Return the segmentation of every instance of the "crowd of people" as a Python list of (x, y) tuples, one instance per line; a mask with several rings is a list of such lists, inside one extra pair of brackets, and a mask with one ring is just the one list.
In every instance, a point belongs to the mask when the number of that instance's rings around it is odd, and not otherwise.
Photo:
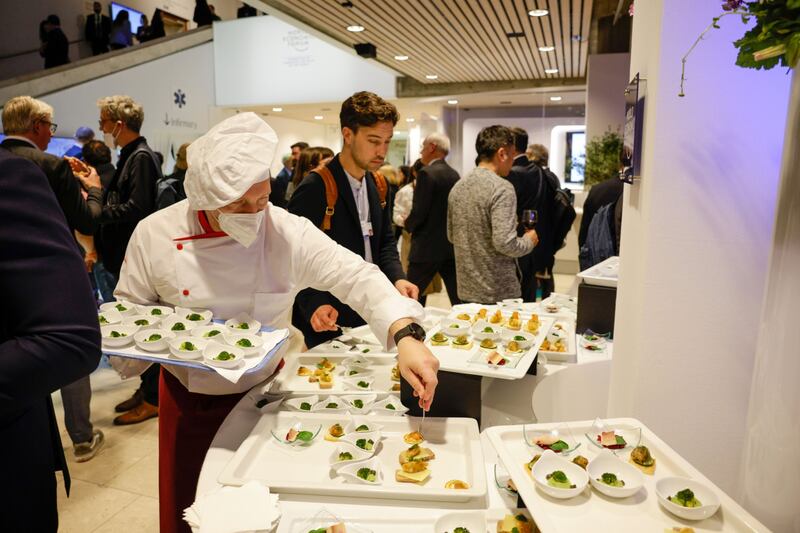
[[(56, 127), (53, 108), (43, 101), (22, 95), (3, 105), (4, 140), (0, 149), (0, 181), (13, 180), (12, 169), (22, 169), (50, 188), (46, 209), (59, 211), (49, 226), (62, 249), (65, 230), (71, 234), (65, 262), (73, 267), (58, 269), (58, 282), (82, 293), (61, 303), (69, 308), (120, 298), (140, 304), (162, 304), (210, 308), (218, 316), (249, 309), (263, 324), (286, 328), (290, 321), (302, 334), (307, 349), (340, 335), (340, 328), (369, 324), (399, 349), (400, 371), (424, 409), (432, 403), (438, 363), (423, 343), (422, 318), (426, 292), (443, 283), (451, 303), (472, 302), (490, 304), (508, 297), (531, 301), (552, 291), (553, 258), (565, 238), (559, 231), (558, 180), (547, 167), (547, 151), (542, 145), (529, 145), (525, 130), (497, 125), (482, 129), (476, 138), (477, 166), (462, 177), (447, 162), (451, 141), (437, 132), (424, 138), (416, 163), (394, 169), (385, 160), (399, 115), (395, 106), (372, 93), (359, 91), (341, 104), (340, 121), (343, 145), (340, 152), (298, 141), (282, 159), (282, 170), (272, 179), (269, 169), (277, 144), (277, 135), (258, 115), (243, 112), (218, 124), (198, 140), (178, 148), (173, 174), (162, 175), (163, 158), (151, 149), (141, 132), (145, 110), (129, 96), (110, 96), (98, 100), (98, 127), (105, 141), (96, 140), (90, 127), (76, 132), (79, 148), (60, 158), (44, 152)], [(202, 458), (223, 419), (247, 390), (276, 370), (274, 365), (233, 384), (180, 367), (114, 361), (111, 365), (141, 379), (135, 395), (116, 406), (115, 425), (135, 424), (159, 416), (160, 516), (162, 531), (186, 530), (180, 514), (192, 501)], [(36, 426), (53, 446), (26, 450), (23, 459), (35, 462), (48, 453), (51, 460), (33, 476), (26, 476), (25, 495), (52, 486), (52, 470), (66, 470), (48, 393), (60, 388), (67, 427), (77, 462), (91, 460), (104, 445), (105, 435), (91, 424), (89, 374), (97, 365), (99, 350), (96, 317), (91, 312), (92, 325), (81, 315), (75, 346), (62, 342), (61, 351), (80, 348), (82, 354), (69, 371), (56, 372), (29, 402), (7, 404), (9, 381), (0, 379), (0, 433), (9, 443), (19, 439), (17, 419)], [(21, 334), (40, 335), (38, 316), (33, 309), (23, 324), (5, 316), (0, 324), (0, 350), (32, 356), (36, 348), (13, 343)], [(0, 202), (0, 227), (7, 228), (20, 207)], [(36, 380), (37, 364), (19, 368), (23, 380)], [(536, 228), (523, 224), (521, 212), (538, 211)], [(24, 210), (39, 211), (30, 203), (45, 192), (32, 190)], [(0, 272), (17, 266), (11, 256), (0, 260)], [(51, 253), (34, 247), (18, 249), (19, 255)], [(0, 229), (3, 247), (15, 240)], [(74, 269), (74, 257), (83, 257), (83, 269)], [(116, 165), (112, 164), (111, 150), (120, 150)], [(46, 491), (55, 508), (55, 492)], [(51, 275), (34, 269), (38, 277)]]

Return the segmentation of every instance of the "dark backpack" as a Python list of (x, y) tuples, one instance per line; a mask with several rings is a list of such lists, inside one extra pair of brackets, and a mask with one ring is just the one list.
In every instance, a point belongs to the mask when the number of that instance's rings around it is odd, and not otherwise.
[(572, 204), (572, 193), (567, 189), (562, 189), (559, 185), (557, 177), (549, 171), (537, 166), (539, 170), (541, 178), (541, 183), (546, 183), (547, 187), (545, 189), (547, 196), (536, 201), (541, 202), (549, 198), (551, 199), (550, 213), (552, 234), (552, 253), (554, 254), (564, 246), (566, 238), (576, 217), (576, 212)]
[(167, 176), (157, 181), (156, 198), (156, 209), (159, 210), (165, 208), (186, 198), (186, 196), (182, 180), (171, 176)]
[(601, 262), (610, 257), (615, 255), (615, 236), (612, 230), (614, 226), (615, 207), (615, 203), (611, 203), (603, 206), (593, 215), (587, 233), (587, 237), (579, 252), (579, 260), (581, 272)]

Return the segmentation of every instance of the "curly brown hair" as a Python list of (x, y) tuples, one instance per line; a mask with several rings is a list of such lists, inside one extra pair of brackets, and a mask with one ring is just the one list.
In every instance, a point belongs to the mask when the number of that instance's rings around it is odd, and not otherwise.
[(399, 117), (396, 107), (391, 103), (386, 101), (372, 92), (362, 91), (354, 94), (343, 102), (339, 115), (341, 128), (347, 127), (356, 133), (360, 126), (370, 127), (380, 122), (392, 121), (393, 126), (397, 124)]

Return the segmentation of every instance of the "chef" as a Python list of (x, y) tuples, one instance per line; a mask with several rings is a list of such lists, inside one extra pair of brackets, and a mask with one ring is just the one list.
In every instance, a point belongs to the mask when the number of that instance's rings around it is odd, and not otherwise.
[[(419, 325), (425, 315), (420, 304), (401, 295), (378, 268), (328, 238), (305, 218), (295, 216), (268, 203), (270, 191), (269, 168), (279, 140), (270, 126), (254, 113), (240, 113), (218, 124), (189, 146), (185, 188), (188, 199), (155, 213), (138, 224), (128, 246), (115, 297), (140, 304), (162, 304), (212, 310), (216, 318), (230, 318), (244, 311), (268, 327), (288, 328), (294, 295), (308, 287), (330, 292), (362, 315), (387, 349), (397, 344), (400, 372), (413, 388), (422, 408), (430, 407), (437, 382), (438, 361), (423, 344), (424, 332)], [(206, 452), (220, 424), (246, 391), (270, 376), (276, 370), (280, 355), (263, 369), (233, 384), (215, 373), (166, 364), (161, 372), (159, 428), (159, 496), (161, 533), (189, 530), (181, 518), (182, 511), (194, 501), (197, 480)]]

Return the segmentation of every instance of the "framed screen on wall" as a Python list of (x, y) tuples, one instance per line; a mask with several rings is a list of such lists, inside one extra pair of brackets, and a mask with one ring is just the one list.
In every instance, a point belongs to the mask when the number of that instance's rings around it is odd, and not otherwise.
[(640, 89), (640, 77), (638, 72), (625, 89), (626, 115), (623, 133), (623, 145), (621, 157), (621, 163), (620, 180), (630, 183), (641, 177), (640, 171), (641, 153), (642, 149), (641, 142), (642, 135), (644, 98), (643, 93)]
[(131, 32), (135, 35), (141, 25), (143, 13), (127, 6), (116, 2), (111, 2), (110, 6), (112, 22), (122, 10), (128, 11), (131, 28)]

